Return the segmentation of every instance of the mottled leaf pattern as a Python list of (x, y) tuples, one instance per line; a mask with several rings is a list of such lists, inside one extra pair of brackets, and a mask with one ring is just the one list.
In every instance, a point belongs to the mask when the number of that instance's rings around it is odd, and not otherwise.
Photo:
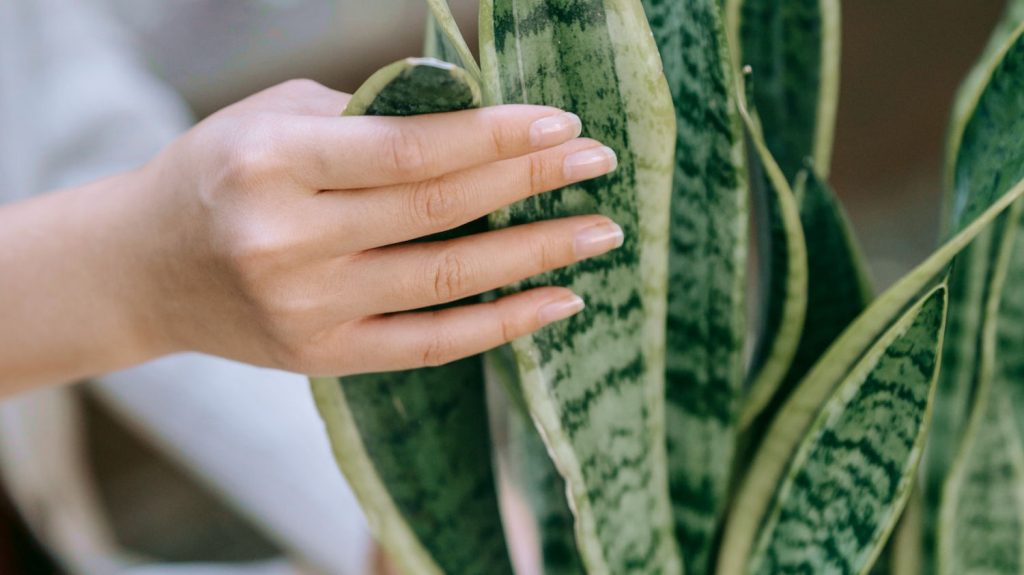
[(739, 67), (749, 66), (753, 77), (752, 91), (753, 101), (762, 120), (766, 142), (789, 181), (793, 182), (808, 162), (820, 177), (826, 178), (829, 173), (838, 91), (839, 65), (839, 0), (726, 0), (727, 22)]
[(687, 573), (705, 573), (713, 539), (723, 511), (736, 439), (735, 419), (743, 380), (742, 357), (745, 329), (747, 194), (742, 128), (735, 106), (734, 75), (728, 55), (720, 10), (716, 0), (646, 0), (643, 4), (660, 50), (675, 104), (677, 133), (670, 243), (666, 364), (666, 414), (670, 483), (674, 515)]
[(1004, 387), (998, 384), (991, 391), (978, 420), (968, 427), (960, 455), (947, 484), (947, 495), (953, 501), (944, 502), (939, 551), (939, 573), (944, 575), (997, 574), (1018, 574), (1024, 571), (1024, 449)]
[(493, 225), (502, 226), (573, 214), (605, 213), (625, 230), (625, 245), (616, 252), (526, 281), (519, 288), (551, 284), (567, 286), (583, 296), (588, 306), (581, 314), (514, 343), (525, 400), (566, 483), (576, 517), (576, 537), (581, 556), (590, 573), (678, 573), (681, 567), (672, 533), (664, 444), (664, 331), (668, 221), (675, 133), (671, 96), (660, 68), (660, 60), (639, 0), (586, 0), (571, 2), (547, 0), (485, 0), (480, 7), (481, 56), (487, 103), (527, 103), (551, 105), (574, 111), (582, 118), (584, 134), (602, 141), (618, 153), (619, 169), (609, 176), (527, 200), (491, 217)]
[(926, 296), (897, 320), (853, 367), (825, 404), (801, 442), (778, 489), (749, 563), (748, 572), (767, 574), (785, 572), (825, 573), (864, 573), (870, 568), (899, 516), (913, 483), (913, 473), (922, 452), (934, 379), (938, 368), (945, 314), (946, 291), (943, 285)]
[[(511, 573), (499, 512), (491, 461), (481, 358), (473, 357), (442, 367), (404, 372), (312, 380), (314, 396), (329, 433), (338, 463), (359, 499), (376, 538), (405, 573), (455, 573), (476, 574)], [(449, 64), (429, 59), (409, 59), (380, 70), (353, 96), (345, 114), (407, 115), (470, 108), (480, 105), (480, 89), (467, 73)]]
[[(824, 351), (855, 318), (867, 307), (873, 296), (864, 261), (842, 207), (828, 185), (811, 171), (806, 171), (798, 180), (795, 192), (800, 209), (801, 221), (807, 243), (808, 268), (812, 271), (808, 281), (808, 308), (798, 348), (785, 380), (794, 384), (801, 379)], [(790, 390), (784, 387), (782, 393), (787, 395)]]
[(762, 319), (754, 352), (750, 374), (752, 378), (739, 418), (740, 428), (747, 428), (771, 401), (787, 373), (797, 351), (807, 310), (808, 284), (808, 267), (806, 243), (800, 219), (800, 208), (790, 186), (767, 146), (758, 120), (741, 105), (741, 115), (746, 123), (749, 146), (751, 150), (750, 179), (755, 212), (759, 227), (760, 269)]

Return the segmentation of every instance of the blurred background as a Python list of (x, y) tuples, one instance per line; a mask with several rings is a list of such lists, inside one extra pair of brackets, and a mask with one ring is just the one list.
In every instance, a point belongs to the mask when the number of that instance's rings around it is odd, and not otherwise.
[[(941, 168), (946, 122), (955, 89), (979, 53), (1003, 6), (1001, 0), (860, 0), (843, 3), (842, 82), (832, 182), (848, 210), (880, 287), (888, 284), (935, 248), (941, 197)], [(0, 72), (4, 58), (25, 62), (44, 57), (49, 45), (38, 39), (56, 33), (45, 20), (26, 14), (43, 6), (56, 18), (73, 18), (65, 10), (88, 12), (85, 16), (101, 23), (113, 47), (131, 51), (135, 66), (170, 94), (177, 94), (194, 119), (289, 77), (306, 77), (350, 93), (375, 69), (399, 58), (419, 54), (426, 3), (417, 0), (0, 0), (0, 28), (17, 29), (24, 42), (0, 44)], [(113, 386), (64, 390), (74, 407), (76, 425), (59, 438), (48, 431), (44, 441), (8, 425), (1, 431), (24, 442), (5, 449), (7, 467), (58, 456), (31, 449), (52, 442), (76, 452), (80, 465), (60, 476), (67, 483), (86, 477), (92, 489), (85, 498), (99, 508), (111, 545), (121, 553), (154, 564), (204, 564), (189, 573), (227, 573), (209, 565), (254, 563), (231, 573), (322, 573), (339, 564), (326, 553), (306, 566), (285, 566), (275, 558), (302, 554), (289, 538), (302, 537), (302, 529), (280, 530), (247, 503), (224, 496), (243, 478), (212, 471), (215, 458), (200, 458), (202, 440), (150, 424), (145, 411)], [(23, 495), (0, 500), (0, 573), (42, 575), (62, 572), (37, 543), (15, 509), (16, 503), (33, 522), (34, 532), (49, 536)], [(367, 554), (354, 569), (368, 572), (379, 568), (363, 537), (339, 542), (344, 554)], [(471, 43), (475, 33), (475, 1), (450, 0)], [(12, 83), (23, 79), (0, 74), (0, 108), (12, 108)], [(77, 50), (101, 38), (69, 25), (82, 42), (69, 52), (72, 61), (79, 57)], [(9, 484), (31, 482), (32, 474), (4, 473)], [(0, 164), (0, 183), (16, 169)], [(317, 456), (330, 464), (325, 448), (317, 443)], [(63, 549), (78, 549), (73, 536)], [(231, 444), (223, 444), (219, 454), (235, 450)], [(180, 573), (150, 569), (137, 573)], [(252, 474), (253, 469), (236, 469), (238, 475)], [(246, 441), (242, 426), (237, 441)], [(265, 463), (276, 455), (261, 454)]]

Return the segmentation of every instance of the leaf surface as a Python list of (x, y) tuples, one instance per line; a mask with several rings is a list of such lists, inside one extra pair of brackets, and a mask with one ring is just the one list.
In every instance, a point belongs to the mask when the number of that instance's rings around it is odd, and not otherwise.
[(865, 573), (870, 569), (897, 521), (913, 484), (913, 475), (923, 447), (934, 381), (938, 370), (946, 302), (946, 287), (941, 284), (900, 317), (852, 368), (827, 401), (800, 442), (776, 492), (746, 569), (751, 573), (810, 572)]
[(675, 132), (671, 95), (662, 72), (657, 50), (639, 0), (585, 0), (567, 3), (550, 0), (483, 0), (480, 13), (481, 57), (487, 103), (525, 103), (557, 106), (580, 115), (585, 133), (616, 151), (620, 165), (614, 174), (526, 200), (492, 216), (491, 223), (498, 227), (569, 215), (601, 213), (616, 221), (625, 231), (625, 245), (615, 252), (528, 280), (516, 288), (555, 284), (569, 287), (584, 298), (588, 306), (581, 314), (514, 342), (524, 398), (559, 472), (565, 480), (575, 518), (576, 541), (588, 573), (678, 573), (681, 567), (673, 535), (666, 471), (664, 407), (664, 355), (668, 225)]
[(721, 520), (736, 441), (736, 416), (743, 385), (743, 351), (746, 327), (747, 184), (742, 125), (736, 109), (734, 75), (725, 40), (721, 11), (717, 0), (674, 1), (647, 0), (643, 3), (663, 60), (676, 109), (676, 146), (670, 233), (666, 369), (666, 412), (669, 477), (676, 530), (688, 573), (706, 573), (712, 540)]
[[(471, 574), (511, 573), (500, 516), (492, 467), (481, 357), (473, 357), (441, 367), (393, 373), (312, 379), (313, 393), (330, 438), (337, 461), (360, 502), (375, 536), (394, 562), (408, 574), (466, 573)], [(346, 110), (347, 115), (408, 115), (465, 109), (480, 106), (480, 89), (467, 71), (434, 59), (408, 59), (390, 65), (371, 77), (353, 96)]]

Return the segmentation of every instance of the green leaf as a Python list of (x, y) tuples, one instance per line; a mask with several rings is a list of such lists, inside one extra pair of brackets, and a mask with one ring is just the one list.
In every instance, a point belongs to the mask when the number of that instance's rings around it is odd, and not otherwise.
[(1007, 46), (1001, 63), (996, 69), (965, 135), (958, 169), (960, 192), (964, 198), (956, 211), (956, 223), (950, 239), (936, 252), (873, 302), (871, 306), (852, 323), (807, 374), (775, 419), (737, 495), (727, 523), (720, 558), (724, 573), (738, 573), (743, 569), (785, 469), (818, 410), (849, 371), (907, 307), (926, 289), (947, 277), (949, 264), (1005, 210), (1024, 193), (1024, 149), (1018, 145), (1019, 122), (1024, 122), (1024, 92), (1019, 85), (1024, 79), (1019, 71), (1024, 63), (1024, 46), (1018, 30)]
[[(339, 465), (361, 503), (375, 537), (404, 572), (411, 574), (472, 573), (511, 573), (499, 511), (492, 468), (481, 357), (473, 357), (442, 367), (395, 373), (312, 379), (313, 393)], [(406, 115), (474, 108), (480, 104), (480, 90), (468, 73), (452, 65), (431, 59), (408, 59), (388, 66), (371, 77), (353, 96), (346, 110), (346, 115)]]
[[(979, 189), (990, 195), (1001, 187), (1024, 176), (1024, 149), (1019, 144), (1019, 134), (1022, 126), (1021, 69), (1024, 64), (1024, 50), (1020, 45), (1020, 26), (1008, 35), (1005, 31), (1012, 22), (1019, 22), (1021, 7), (1013, 3), (1007, 18), (994, 35), (984, 56), (966, 81), (958, 96), (951, 124), (948, 151), (946, 218), (947, 234), (955, 232), (968, 218)], [(970, 250), (958, 259), (951, 282), (951, 314), (936, 407), (936, 425), (928, 452), (925, 470), (926, 512), (926, 548), (932, 558), (937, 551), (935, 537), (942, 489), (965, 427), (977, 377), (975, 366), (979, 361), (980, 334), (986, 295), (989, 291), (993, 259), (1002, 244), (1001, 231), (994, 230), (977, 240)]]
[(519, 387), (514, 356), (510, 347), (504, 346), (485, 355), (489, 380), (497, 384), (488, 386), (489, 393), (493, 393), (491, 404), (506, 405), (505, 411), (492, 410), (494, 424), (502, 427), (496, 437), (505, 437), (504, 450), (499, 450), (499, 462), (502, 466), (503, 488), (512, 490), (512, 500), (523, 500), (531, 513), (532, 525), (537, 535), (542, 571), (545, 575), (577, 575), (585, 573), (575, 542), (573, 526), (574, 519), (566, 497), (565, 483), (555, 467), (539, 434), (528, 414), (526, 404)]
[[(990, 573), (1019, 573), (1024, 552), (1024, 517), (1021, 513), (1024, 499), (1014, 508), (1012, 493), (1006, 493), (1006, 481), (1020, 483), (1024, 466), (1017, 471), (1005, 466), (1018, 460), (1024, 465), (1024, 452), (1020, 452), (1020, 438), (1011, 418), (1006, 420), (999, 412), (1004, 408), (991, 403), (1006, 403), (1006, 390), (1021, 383), (1007, 379), (996, 354), (1000, 328), (1005, 323), (999, 314), (1005, 286), (1020, 221), (1022, 204), (1018, 202), (1003, 218), (1004, 223), (986, 291), (980, 338), (980, 353), (977, 363), (973, 404), (963, 441), (959, 443), (959, 453), (943, 488), (938, 529), (939, 572), (952, 573), (984, 571)], [(1008, 520), (1014, 520), (1018, 525), (1016, 531), (1009, 530)], [(1011, 356), (1019, 353), (1019, 349), (1007, 349)]]
[(669, 476), (677, 536), (681, 545), (687, 573), (706, 573), (713, 538), (718, 529), (725, 504), (735, 444), (738, 401), (743, 389), (743, 351), (746, 327), (747, 186), (742, 125), (736, 109), (733, 69), (729, 58), (717, 0), (674, 1), (670, 0), (645, 0), (646, 13), (659, 48), (675, 105), (677, 132), (670, 243), (666, 368), (666, 411)]
[(808, 268), (814, 271), (808, 282), (808, 304), (799, 346), (786, 378), (788, 382), (797, 383), (839, 335), (871, 302), (873, 294), (863, 257), (841, 205), (829, 186), (810, 170), (799, 176), (795, 192), (801, 215), (801, 223), (807, 243)]
[[(459, 64), (475, 79), (479, 82), (482, 76), (480, 68), (461, 32), (448, 4), (447, 0), (426, 0), (430, 10), (431, 18), (430, 30), (434, 33), (428, 34), (426, 46), (428, 55)], [(446, 42), (438, 42), (436, 36), (443, 36)], [(458, 54), (458, 60), (451, 58), (452, 53)], [(440, 48), (437, 52), (431, 51)]]
[(1024, 571), (1024, 448), (1004, 387), (997, 386), (992, 389), (984, 408), (969, 425), (961, 452), (946, 486), (940, 535), (939, 574), (1017, 574)]
[(766, 142), (788, 180), (792, 183), (809, 160), (815, 173), (824, 180), (829, 176), (839, 85), (840, 15), (839, 0), (726, 0), (726, 24), (738, 69), (749, 65), (755, 81), (752, 87), (753, 101), (764, 125)]
[(540, 555), (544, 575), (576, 575), (585, 573), (575, 543), (573, 527), (573, 516), (566, 500), (564, 481), (553, 464), (537, 431), (526, 413), (517, 409), (510, 409), (508, 415), (508, 456), (511, 481), (520, 489), (532, 514), (540, 545)]
[[(800, 211), (801, 227), (806, 241), (807, 267), (815, 272), (807, 278), (807, 302), (798, 344), (784, 377), (775, 383), (775, 388), (753, 388), (740, 417), (741, 426), (751, 435), (757, 435), (800, 380), (846, 327), (867, 307), (873, 297), (864, 260), (841, 205), (827, 184), (818, 178), (809, 169), (799, 174), (794, 192)], [(782, 308), (778, 300), (785, 301), (785, 288), (779, 277), (786, 278), (786, 271), (775, 269), (782, 256), (772, 255), (769, 259), (769, 278), (777, 283), (767, 290), (768, 300), (765, 304), (774, 314), (776, 325)], [(784, 227), (775, 219), (775, 228)], [(781, 243), (772, 237), (768, 242)]]
[(661, 71), (657, 50), (639, 0), (586, 0), (568, 3), (543, 0), (486, 0), (480, 4), (480, 29), (485, 98), (489, 104), (522, 103), (553, 105), (580, 115), (586, 133), (617, 151), (620, 168), (609, 176), (526, 200), (492, 216), (491, 222), (498, 227), (569, 215), (600, 213), (613, 218), (625, 231), (625, 245), (613, 253), (523, 282), (517, 289), (552, 284), (570, 287), (587, 301), (587, 309), (575, 317), (514, 342), (524, 398), (560, 473), (564, 477), (574, 513), (577, 544), (588, 573), (679, 573), (681, 567), (673, 535), (666, 469), (664, 407), (664, 353), (668, 224), (675, 132), (671, 95)]
[(1003, 15), (990, 37), (988, 42), (977, 62), (959, 88), (955, 99), (947, 136), (946, 155), (946, 184), (947, 196), (944, 205), (944, 225), (949, 226), (952, 213), (950, 209), (953, 204), (951, 195), (953, 191), (956, 160), (959, 153), (963, 135), (967, 123), (973, 115), (979, 99), (992, 74), (994, 66), (1000, 61), (1008, 39), (1014, 35), (1014, 31), (1024, 22), (1024, 0), (1009, 0)]
[(767, 147), (758, 118), (748, 111), (745, 102), (741, 102), (740, 112), (746, 126), (749, 145), (755, 157), (751, 160), (751, 184), (759, 228), (759, 246), (768, 250), (762, 253), (760, 280), (764, 286), (762, 293), (762, 323), (757, 330), (759, 334), (750, 371), (751, 382), (740, 413), (739, 426), (746, 429), (775, 396), (791, 365), (797, 351), (807, 310), (808, 284), (808, 264), (805, 238), (800, 220), (800, 208), (785, 176)]
[(938, 369), (946, 306), (946, 289), (944, 284), (925, 295), (884, 332), (848, 372), (825, 403), (798, 444), (774, 495), (745, 568), (749, 573), (807, 572), (867, 573), (897, 521), (913, 484), (913, 475), (923, 447), (934, 383)]

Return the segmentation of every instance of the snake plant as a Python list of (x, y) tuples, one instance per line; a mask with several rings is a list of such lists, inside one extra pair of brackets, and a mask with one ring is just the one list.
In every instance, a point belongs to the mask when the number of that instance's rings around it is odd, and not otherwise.
[[(585, 312), (487, 354), (432, 369), (312, 380), (312, 389), (339, 465), (362, 504), (375, 537), (400, 570), (408, 574), (545, 574), (1024, 573), (1024, 234), (1020, 232), (1024, 178), (1024, 0), (1014, 0), (956, 100), (948, 139), (943, 240), (934, 253), (876, 297), (852, 229), (828, 181), (839, 84), (839, 0), (481, 0), (478, 62), (443, 0), (428, 0), (427, 57), (407, 59), (380, 70), (355, 93), (344, 114), (411, 115), (509, 103), (557, 105), (581, 116), (585, 134), (615, 149), (620, 163), (614, 174), (512, 205), (449, 235), (577, 214), (602, 213), (620, 223), (627, 237), (622, 250), (505, 288), (514, 291), (542, 285), (567, 285), (588, 300)], [(526, 560), (507, 551), (532, 545)], [(752, 306), (745, 294), (757, 284)]]

